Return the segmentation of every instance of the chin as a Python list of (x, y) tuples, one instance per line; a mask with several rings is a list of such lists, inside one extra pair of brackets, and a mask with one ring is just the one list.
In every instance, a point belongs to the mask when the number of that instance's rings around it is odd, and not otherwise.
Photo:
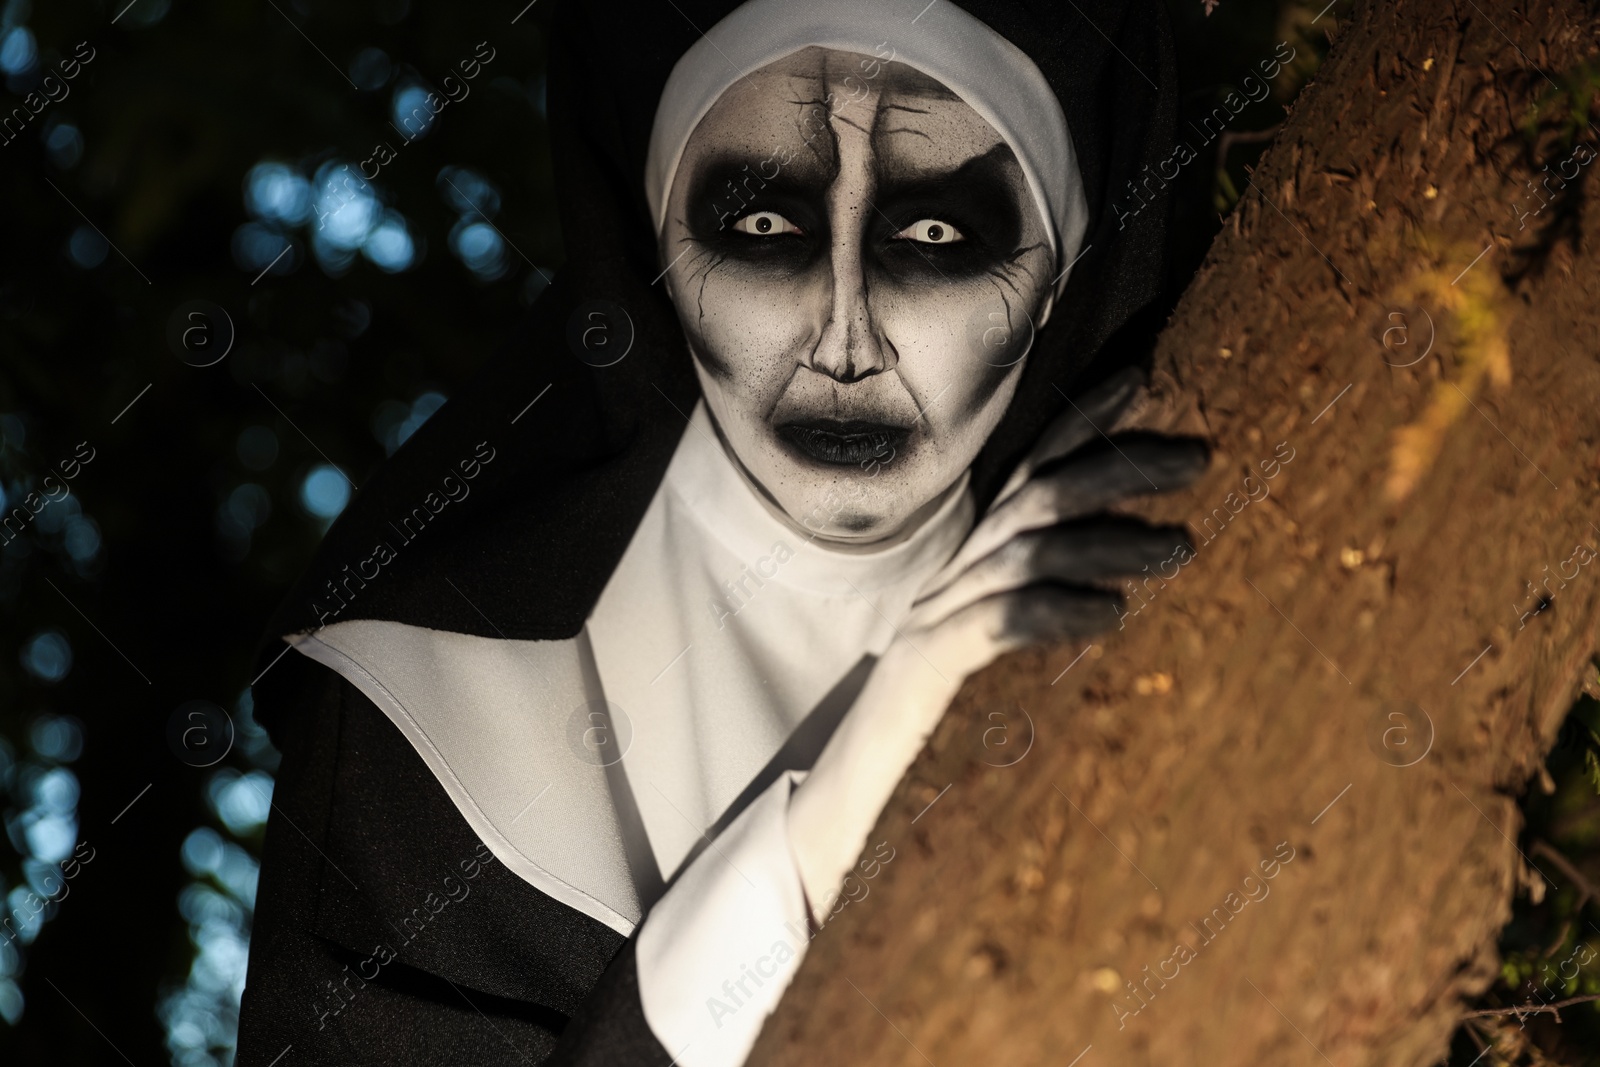
[(897, 471), (889, 464), (863, 470), (860, 464), (843, 465), (812, 459), (783, 447), (778, 467), (767, 486), (769, 494), (791, 520), (821, 541), (833, 541), (864, 545), (899, 537), (921, 522), (923, 510), (941, 498), (951, 479), (941, 479), (936, 471), (918, 468), (901, 452), (901, 469)]
[(817, 541), (863, 546), (903, 536), (920, 524), (966, 468), (977, 448), (965, 449), (965, 434), (954, 449), (934, 437), (925, 424), (880, 405), (866, 411), (863, 404), (843, 412), (793, 408), (772, 419), (773, 402), (729, 403), (729, 395), (701, 368), (704, 393), (719, 439), (757, 494), (794, 527)]

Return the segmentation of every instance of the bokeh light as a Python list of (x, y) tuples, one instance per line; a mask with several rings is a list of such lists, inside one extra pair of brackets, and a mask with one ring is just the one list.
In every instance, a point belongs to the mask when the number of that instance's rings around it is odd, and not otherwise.
[[(436, 118), (436, 113), (427, 103), (431, 90), (415, 81), (408, 81), (397, 87), (393, 100), (391, 121), (407, 141), (413, 140), (426, 135), (432, 127)], [(442, 102), (444, 97), (435, 96), (435, 102)]]
[[(260, 851), (277, 753), (240, 694), (233, 751), (213, 769), (167, 768), (197, 788), (173, 790), (157, 770), (131, 781), (145, 687), (133, 669), (157, 676), (159, 630), (237, 615), (241, 627), (209, 625), (187, 669), (210, 686), (240, 683), (246, 643), (355, 490), (340, 470), (362, 471), (416, 433), (516, 315), (520, 286), (481, 293), (483, 275), (510, 276), (505, 239), (465, 233), (472, 271), (449, 244), (453, 224), (492, 221), (513, 241), (545, 257), (558, 255), (545, 154), (518, 124), (538, 120), (511, 81), (532, 83), (543, 60), (535, 9), (497, 44), (503, 55), (440, 130), (426, 93), (471, 46), (437, 41), (437, 23), (409, 17), (407, 0), (372, 0), (359, 20), (299, 4), (230, 21), (204, 5), (120, 0), (82, 13), (33, 0), (0, 0), (0, 83), (20, 102), (67, 58), (81, 66), (67, 94), (12, 124), (10, 153), (35, 163), (16, 200), (17, 246), (39, 253), (0, 290), (0, 316), (41, 327), (17, 366), (0, 375), (13, 397), (0, 412), (0, 517), (21, 505), (85, 437), (103, 455), (0, 548), (0, 599), (10, 626), (11, 689), (0, 701), (0, 826), (12, 851), (0, 860), (0, 914), (20, 936), (0, 936), (0, 1044), (42, 1036), (65, 1063), (118, 1055), (40, 980), (114, 907), (130, 914), (156, 951), (116, 960), (106, 978), (84, 971), (113, 995), (98, 1008), (61, 984), (133, 1062), (231, 1066)], [(198, 297), (225, 306), (240, 337), (227, 361), (195, 373), (134, 340), (160, 340), (159, 317)], [(69, 898), (29, 913), (28, 895), (58, 884), (53, 872), (86, 838), (106, 855), (131, 847), (144, 868), (91, 865)], [(325, 460), (254, 392), (256, 383), (340, 464)], [(369, 159), (380, 141), (398, 154), (375, 170)], [(177, 829), (162, 856), (137, 849)], [(79, 819), (78, 782), (98, 814)], [(167, 1048), (150, 1047), (156, 1007)], [(324, 64), (319, 49), (359, 87), (357, 93)], [(467, 302), (464, 323), (437, 317)], [(448, 336), (417, 328), (431, 320), (448, 326)], [(219, 254), (236, 277), (214, 277)], [(438, 186), (443, 164), (458, 187)]]
[(415, 254), (415, 246), (404, 220), (397, 212), (389, 211), (384, 213), (383, 220), (371, 230), (362, 245), (363, 254), (383, 271), (390, 273), (402, 271), (412, 266)]
[(245, 201), (247, 209), (260, 218), (292, 226), (303, 224), (311, 217), (311, 183), (297, 171), (283, 163), (264, 162), (252, 168), (245, 179)]
[(71, 648), (65, 636), (54, 630), (45, 630), (35, 635), (23, 646), (20, 657), (23, 667), (34, 677), (49, 684), (61, 681), (71, 669), (73, 658)]
[(79, 515), (74, 515), (65, 522), (62, 540), (62, 546), (75, 563), (87, 564), (93, 561), (99, 553), (102, 541), (99, 525), (90, 517)]
[(219, 771), (212, 776), (207, 788), (209, 802), (216, 815), (232, 833), (238, 836), (248, 835), (263, 826), (267, 820), (274, 783), (271, 776), (261, 771), (239, 772), (230, 768)]
[(349, 482), (338, 469), (330, 465), (323, 464), (313, 467), (303, 480), (300, 490), (300, 502), (311, 515), (329, 522), (340, 514), (349, 501), (351, 493)]
[(488, 222), (474, 221), (463, 218), (452, 229), (450, 235), (450, 248), (473, 274), (484, 280), (494, 280), (503, 275), (508, 265), (505, 243), (498, 232)]
[(350, 164), (329, 161), (317, 170), (315, 181), (316, 237), (337, 249), (352, 250), (360, 246), (377, 220), (379, 206), (371, 184), (363, 179)]
[(16, 26), (5, 32), (0, 39), (0, 70), (9, 75), (21, 75), (36, 66), (38, 61), (38, 50), (34, 36), (28, 28), (23, 26)]
[(68, 253), (76, 265), (84, 269), (92, 269), (104, 261), (109, 249), (108, 243), (102, 235), (90, 225), (82, 225), (74, 230), (68, 242)]
[(46, 771), (35, 779), (32, 785), (32, 804), (20, 817), (28, 852), (38, 865), (31, 867), (25, 863), (25, 869), (34, 872), (30, 880), (36, 893), (46, 897), (52, 893), (51, 885), (56, 884), (55, 892), (59, 892), (59, 883), (51, 883), (50, 878), (59, 879), (59, 872), (49, 865), (57, 864), (70, 856), (77, 839), (77, 824), (75, 812), (79, 796), (78, 781), (69, 769), (56, 767)]
[[(54, 715), (43, 715), (33, 723), (30, 732), (30, 744), (36, 752), (50, 759), (62, 762), (70, 762), (78, 758), (82, 751), (84, 737), (82, 723), (70, 716)], [(0, 777), (2, 777), (6, 760), (0, 757)]]
[(84, 148), (84, 139), (78, 128), (69, 122), (59, 121), (52, 117), (48, 126), (44, 141), (46, 151), (53, 163), (61, 169), (69, 169), (77, 164), (82, 156)]
[(386, 53), (376, 47), (367, 47), (358, 52), (352, 61), (349, 70), (350, 79), (363, 91), (374, 91), (383, 87), (388, 82), (392, 69), (392, 65)]

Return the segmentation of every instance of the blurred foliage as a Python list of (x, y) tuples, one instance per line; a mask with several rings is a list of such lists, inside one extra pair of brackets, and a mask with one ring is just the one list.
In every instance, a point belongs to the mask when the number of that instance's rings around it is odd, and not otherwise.
[[(0, 802), (9, 846), (0, 849), (0, 920), (12, 915), (16, 937), (0, 932), (0, 1061), (229, 1064), (275, 754), (252, 718), (248, 693), (260, 627), (353, 489), (464, 381), (547, 283), (562, 259), (543, 109), (547, 2), (464, 6), (417, 0), (224, 0), (176, 5), (167, 0), (0, 0), (0, 226), (9, 268), (0, 281), (0, 512), (27, 511), (0, 550)], [(1295, 50), (1266, 97), (1240, 111), (1177, 177), (1171, 295), (1186, 284), (1298, 89), (1317, 67), (1342, 7), (1259, 0), (1169, 0), (1179, 31), (1183, 124), (1201, 121), (1282, 45)], [(221, 709), (202, 759), (183, 740), (194, 700)], [(1571, 815), (1538, 831), (1561, 848), (1595, 848)], [(1553, 912), (1525, 947), (1554, 941)]]
[[(0, 549), (0, 797), (11, 847), (0, 849), (0, 890), (26, 916), (42, 901), (40, 918), (0, 950), (0, 1021), (0, 1062), (229, 1063), (274, 754), (251, 719), (247, 690), (262, 624), (356, 485), (463, 382), (532, 301), (561, 258), (544, 119), (544, 12), (523, 2), (475, 9), (392, 0), (334, 3), (0, 0), (0, 176), (9, 267), (0, 283), (0, 477), (9, 512), (43, 491), (56, 496)], [(211, 767), (169, 739), (169, 719), (197, 699), (231, 715), (231, 749)], [(61, 468), (82, 443), (93, 453), (60, 496)], [(85, 855), (61, 895), (50, 864)], [(423, 101), (430, 86), (449, 102), (435, 114)]]
[[(1177, 138), (1193, 147), (1198, 157), (1183, 165), (1172, 182), (1174, 202), (1169, 299), (1174, 302), (1198, 268), (1219, 227), (1221, 215), (1230, 211), (1248, 185), (1249, 175), (1287, 116), (1287, 108), (1319, 66), (1347, 2), (1298, 3), (1279, 0), (1224, 0), (1207, 13), (1205, 4), (1170, 0), (1179, 51), (1180, 94)], [(1206, 120), (1219, 112), (1230, 117), (1220, 135)], [(1263, 72), (1273, 70), (1279, 68), (1264, 92), (1248, 79), (1262, 80)], [(1236, 115), (1224, 104), (1235, 93)]]
[(1591, 106), (1600, 88), (1600, 63), (1591, 62), (1580, 66), (1571, 71), (1557, 73), (1558, 81), (1549, 85), (1530, 106), (1522, 121), (1522, 133), (1531, 142), (1537, 142), (1549, 124), (1553, 112), (1559, 117), (1559, 130), (1566, 148), (1580, 135), (1591, 128)]
[[(1600, 1001), (1577, 1003), (1554, 1012), (1539, 1009), (1574, 998), (1600, 997), (1600, 772), (1600, 702), (1587, 694), (1570, 710), (1547, 761), (1542, 785), (1531, 788), (1522, 805), (1525, 824), (1518, 844), (1532, 869), (1527, 891), (1515, 900), (1512, 919), (1500, 935), (1501, 968), (1498, 980), (1471, 1010), (1506, 1014), (1471, 1018), (1456, 1036), (1450, 1066), (1526, 1067), (1600, 1067)], [(1600, 671), (1591, 663), (1586, 690), (1600, 695)]]

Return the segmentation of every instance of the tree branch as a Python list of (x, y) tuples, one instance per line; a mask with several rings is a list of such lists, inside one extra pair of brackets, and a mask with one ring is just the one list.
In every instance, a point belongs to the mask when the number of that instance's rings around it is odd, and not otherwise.
[(1519, 1017), (1547, 1012), (1554, 1014), (1557, 1022), (1561, 1022), (1559, 1009), (1577, 1004), (1600, 1000), (1600, 994), (1588, 994), (1567, 999), (1554, 1004), (1478, 1010), (1464, 1014), (1463, 1019), (1482, 1017), (1512, 1015)]
[(1591, 900), (1600, 899), (1600, 889), (1572, 864), (1568, 858), (1553, 846), (1541, 839), (1534, 842), (1530, 851), (1547, 857), (1578, 885), (1582, 894), (1574, 908), (1574, 912), (1579, 912)]

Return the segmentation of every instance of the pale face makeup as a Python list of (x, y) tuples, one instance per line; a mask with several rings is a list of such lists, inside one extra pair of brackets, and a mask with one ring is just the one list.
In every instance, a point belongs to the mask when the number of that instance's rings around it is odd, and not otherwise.
[(962, 478), (1009, 404), (1035, 330), (1048, 313), (1053, 254), (1048, 231), (1012, 150), (981, 116), (942, 84), (910, 68), (872, 56), (812, 47), (772, 63), (731, 86), (690, 135), (672, 184), (661, 241), (667, 283), (687, 336), (709, 410), (726, 449), (765, 499), (793, 524), (835, 543), (868, 545), (906, 535), (962, 485)]

